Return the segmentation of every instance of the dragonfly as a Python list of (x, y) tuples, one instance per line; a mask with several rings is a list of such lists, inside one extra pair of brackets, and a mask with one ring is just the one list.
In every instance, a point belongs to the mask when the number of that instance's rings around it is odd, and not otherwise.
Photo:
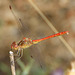
[[(21, 57), (22, 57), (23, 53), (23, 49), (25, 49), (35, 44), (39, 44), (38, 43), (47, 39), (59, 36), (66, 34), (68, 34), (68, 31), (64, 31), (64, 32), (57, 33), (43, 38), (39, 39), (33, 40), (30, 38), (28, 38), (24, 37), (21, 41), (17, 42), (14, 41), (11, 45), (11, 50), (17, 51), (17, 55)], [(9, 7), (12, 13), (17, 21), (20, 22), (20, 23), (22, 26), (21, 19), (18, 19), (15, 15), (12, 9), (11, 5), (9, 5)]]
[(66, 34), (68, 34), (68, 31), (63, 31), (65, 32), (62, 32), (52, 35), (39, 39), (33, 40), (31, 38), (27, 38), (25, 37), (20, 41), (18, 43), (14, 41), (11, 45), (11, 49), (17, 51), (17, 54), (20, 56), (24, 55), (23, 54), (23, 49), (25, 49), (35, 44), (39, 44), (38, 43), (47, 39), (59, 36)]

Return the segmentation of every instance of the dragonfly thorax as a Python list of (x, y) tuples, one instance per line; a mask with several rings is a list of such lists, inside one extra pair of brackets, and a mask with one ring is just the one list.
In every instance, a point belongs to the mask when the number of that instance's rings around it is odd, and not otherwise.
[(22, 40), (18, 42), (19, 43), (13, 42), (11, 45), (11, 49), (17, 50), (22, 49), (24, 49), (30, 47), (32, 44), (33, 46), (33, 43), (31, 39), (29, 38), (23, 38)]
[(32, 44), (33, 46), (33, 43), (31, 39), (29, 38), (25, 38), (21, 40), (18, 44), (18, 46), (20, 46), (22, 48), (27, 48), (31, 46)]

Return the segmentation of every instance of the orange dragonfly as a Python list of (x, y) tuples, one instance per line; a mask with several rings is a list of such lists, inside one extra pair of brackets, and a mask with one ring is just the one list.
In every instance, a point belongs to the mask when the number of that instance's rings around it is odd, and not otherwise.
[(33, 40), (30, 38), (25, 38), (25, 37), (20, 41), (18, 43), (14, 42), (11, 44), (11, 49), (17, 51), (17, 54), (20, 56), (24, 55), (23, 54), (23, 49), (27, 48), (42, 41), (47, 39), (51, 38), (65, 34), (68, 34), (68, 31), (63, 31), (65, 32), (61, 32), (47, 37), (39, 39)]
[[(31, 38), (27, 38), (25, 37), (20, 41), (18, 43), (14, 42), (11, 44), (11, 49), (15, 51), (17, 51), (17, 55), (20, 56), (24, 55), (23, 54), (23, 49), (27, 48), (42, 41), (47, 39), (51, 38), (65, 34), (68, 34), (68, 31), (63, 31), (65, 32), (61, 32), (50, 36), (39, 39), (33, 40)], [(14, 13), (11, 7), (11, 4), (9, 7), (16, 20), (20, 22), (20, 24), (22, 24), (21, 21), (21, 19), (17, 19), (17, 18)]]

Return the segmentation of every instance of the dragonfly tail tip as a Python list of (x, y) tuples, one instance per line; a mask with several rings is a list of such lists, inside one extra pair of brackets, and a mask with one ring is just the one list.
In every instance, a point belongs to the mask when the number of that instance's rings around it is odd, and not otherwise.
[(69, 35), (69, 31), (67, 31), (67, 35)]

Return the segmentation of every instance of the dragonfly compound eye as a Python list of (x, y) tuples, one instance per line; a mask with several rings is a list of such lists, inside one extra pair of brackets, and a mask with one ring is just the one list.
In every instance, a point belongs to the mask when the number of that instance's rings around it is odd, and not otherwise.
[(17, 42), (13, 42), (11, 45), (12, 50), (13, 49), (16, 49), (18, 47), (16, 43)]

